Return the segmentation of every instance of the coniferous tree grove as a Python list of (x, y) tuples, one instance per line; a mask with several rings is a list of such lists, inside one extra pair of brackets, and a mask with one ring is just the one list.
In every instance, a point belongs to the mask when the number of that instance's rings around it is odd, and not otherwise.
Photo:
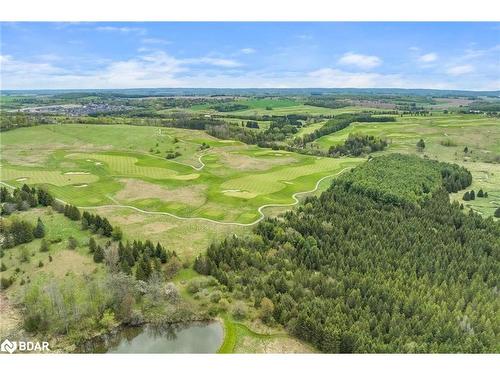
[[(257, 303), (265, 297), (275, 306), (271, 316), (267, 318), (283, 325), (290, 333), (314, 345), (322, 351), (336, 353), (409, 352), (499, 352), (500, 345), (500, 223), (471, 212), (463, 212), (457, 203), (450, 204), (445, 184), (452, 171), (460, 176), (465, 172), (447, 165), (447, 173), (441, 173), (441, 187), (435, 186), (433, 181), (424, 189), (421, 184), (428, 177), (416, 178), (414, 171), (421, 169), (434, 171), (436, 164), (430, 161), (395, 156), (380, 163), (364, 163), (360, 171), (346, 174), (346, 178), (336, 183), (320, 196), (307, 198), (298, 208), (279, 217), (263, 220), (249, 237), (230, 237), (220, 243), (211, 245), (206, 254), (196, 259), (195, 268), (198, 272), (212, 275), (231, 290), (247, 295)], [(376, 182), (374, 176), (387, 177), (387, 167), (410, 170), (401, 176), (411, 179), (385, 184), (378, 182), (382, 192), (377, 195), (371, 184)], [(369, 176), (367, 186), (362, 185), (364, 176)], [(412, 195), (409, 191), (417, 191), (419, 196)]]

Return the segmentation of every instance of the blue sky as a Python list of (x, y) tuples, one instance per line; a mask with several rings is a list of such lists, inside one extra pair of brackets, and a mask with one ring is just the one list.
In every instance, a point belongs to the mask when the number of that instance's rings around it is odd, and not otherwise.
[(491, 90), (500, 90), (500, 23), (236, 23), (1, 23), (1, 88), (6, 89), (100, 88), (201, 87), (380, 87)]

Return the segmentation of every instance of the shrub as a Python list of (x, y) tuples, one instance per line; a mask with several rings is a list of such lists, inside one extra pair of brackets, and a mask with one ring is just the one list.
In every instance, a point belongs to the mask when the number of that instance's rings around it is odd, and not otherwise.
[(237, 301), (234, 305), (231, 312), (235, 319), (241, 320), (244, 319), (247, 315), (247, 309), (246, 305), (242, 302), (241, 301)]
[(68, 239), (68, 248), (72, 250), (76, 249), (78, 246), (79, 245), (77, 240), (72, 236), (71, 235)]
[(6, 289), (11, 286), (13, 282), (13, 278), (12, 277), (8, 278), (2, 277), (0, 279), (0, 289)]
[(48, 241), (46, 239), (42, 239), (40, 246), (39, 252), (48, 252), (50, 250), (50, 246)]

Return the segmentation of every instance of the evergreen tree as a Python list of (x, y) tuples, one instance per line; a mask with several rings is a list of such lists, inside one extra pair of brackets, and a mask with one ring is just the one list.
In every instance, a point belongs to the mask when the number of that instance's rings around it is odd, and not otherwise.
[(463, 196), (463, 200), (466, 201), (470, 201), (470, 192), (468, 191), (466, 191)]
[(475, 200), (475, 194), (474, 190), (471, 190), (470, 193), (470, 200)]
[(93, 253), (95, 252), (97, 248), (97, 244), (94, 238), (92, 237), (90, 237), (89, 242), (89, 250), (92, 254)]
[(104, 249), (99, 245), (98, 244), (94, 253), (93, 258), (96, 263), (101, 263), (104, 259)]
[(38, 201), (40, 205), (45, 206), (49, 206), (53, 203), (54, 199), (51, 194), (44, 190), (39, 188), (37, 192), (38, 197)]
[(477, 197), (481, 198), (484, 197), (484, 193), (482, 189), (480, 189), (477, 194)]
[(33, 229), (32, 225), (28, 222), (21, 220), (14, 220), (10, 227), (10, 233), (14, 240), (15, 245), (31, 242), (34, 238), (33, 233)]
[(45, 235), (45, 227), (40, 217), (38, 217), (37, 224), (33, 232), (34, 237), (37, 238), (43, 238)]
[(416, 147), (417, 145), (417, 150), (421, 152), (424, 150), (426, 145), (425, 146), (425, 141), (422, 139), (421, 139), (417, 142)]

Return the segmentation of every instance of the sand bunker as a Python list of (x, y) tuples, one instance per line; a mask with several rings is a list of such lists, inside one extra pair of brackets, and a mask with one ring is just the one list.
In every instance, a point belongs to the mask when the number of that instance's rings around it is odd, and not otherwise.
[(69, 172), (63, 173), (66, 175), (88, 175), (91, 173), (87, 172), (80, 171), (78, 172)]
[(257, 194), (246, 191), (243, 191), (239, 189), (230, 189), (226, 190), (221, 191), (224, 195), (238, 198), (249, 199), (253, 198), (258, 195)]
[(80, 184), (82, 185), (78, 185), (74, 186), (77, 188), (81, 188), (86, 187), (89, 185), (87, 184)]
[(16, 181), (20, 182), (21, 181), (25, 181), (29, 178), (23, 178), (25, 177), (16, 179)]

